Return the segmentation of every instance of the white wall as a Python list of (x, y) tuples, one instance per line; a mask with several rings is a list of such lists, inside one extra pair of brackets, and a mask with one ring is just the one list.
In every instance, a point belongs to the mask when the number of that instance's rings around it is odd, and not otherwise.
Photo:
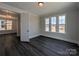
[(30, 15), (29, 20), (29, 38), (32, 38), (38, 36), (40, 34), (39, 31), (39, 17), (37, 15), (30, 13), (29, 17)]
[(78, 40), (78, 36), (77, 38), (78, 34), (77, 36), (78, 32), (78, 29), (77, 31), (78, 27), (77, 22), (78, 22), (77, 13), (79, 12), (75, 11), (68, 11), (70, 12), (65, 11), (67, 12), (55, 13), (51, 15), (47, 15), (50, 16), (51, 16), (55, 15), (53, 16), (58, 15), (66, 14), (66, 33), (64, 34), (59, 33), (47, 32), (44, 31), (45, 26), (43, 25), (45, 25), (44, 20), (45, 17), (48, 17), (46, 16), (41, 17), (40, 19), (41, 27), (40, 26), (41, 30), (40, 33), (41, 31), (41, 35), (48, 36), (49, 37), (56, 38), (62, 40), (71, 42), (76, 43), (79, 43), (77, 42)]
[(30, 39), (31, 38), (35, 37), (39, 35), (39, 17), (38, 16), (31, 13), (22, 13), (21, 16), (20, 25), (21, 23), (21, 41), (28, 41), (29, 43)]

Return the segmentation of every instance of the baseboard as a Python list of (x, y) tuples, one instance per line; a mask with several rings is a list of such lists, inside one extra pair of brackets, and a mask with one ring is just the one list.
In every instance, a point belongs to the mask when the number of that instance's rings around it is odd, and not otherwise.
[(40, 35), (46, 37), (50, 38), (54, 38), (55, 39), (64, 41), (75, 44), (78, 46), (79, 44), (77, 44), (77, 42), (65, 40), (53, 37), (45, 35), (41, 35), (43, 34)]
[(20, 41), (24, 43), (29, 43), (29, 41)]
[(39, 36), (40, 36), (40, 34), (36, 34), (36, 35), (29, 36), (29, 39)]
[[(53, 37), (47, 36), (48, 35), (37, 34), (39, 35), (34, 35), (29, 37), (29, 39), (36, 38), (34, 37), (42, 36), (55, 39), (64, 41), (75, 44), (78, 46), (79, 46), (79, 44), (76, 43), (76, 42), (65, 40)], [(20, 41), (23, 42), (31, 42), (29, 41)]]

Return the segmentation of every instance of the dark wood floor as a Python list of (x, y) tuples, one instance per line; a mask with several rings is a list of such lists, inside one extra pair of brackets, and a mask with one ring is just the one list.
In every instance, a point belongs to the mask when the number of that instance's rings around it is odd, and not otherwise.
[(0, 35), (0, 55), (3, 56), (72, 56), (79, 55), (79, 47), (75, 44), (64, 41), (59, 40), (46, 37), (42, 36), (39, 36), (35, 38), (32, 38), (29, 43), (27, 42), (25, 42), (17, 41), (21, 38), (17, 38), (15, 34), (10, 34), (6, 35)]

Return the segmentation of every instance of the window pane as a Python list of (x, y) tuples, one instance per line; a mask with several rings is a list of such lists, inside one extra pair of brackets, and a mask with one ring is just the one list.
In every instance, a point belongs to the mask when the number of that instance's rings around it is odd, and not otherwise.
[(6, 26), (7, 30), (12, 30), (12, 20), (7, 20), (6, 23), (7, 28)]
[(51, 32), (56, 32), (56, 17), (51, 17)]
[(7, 30), (12, 30), (12, 25), (8, 25), (7, 28)]
[(61, 33), (65, 33), (65, 16), (59, 16), (59, 32)]
[(5, 20), (0, 20), (0, 30), (5, 30)]
[(45, 31), (49, 31), (49, 18), (46, 18), (45, 21)]

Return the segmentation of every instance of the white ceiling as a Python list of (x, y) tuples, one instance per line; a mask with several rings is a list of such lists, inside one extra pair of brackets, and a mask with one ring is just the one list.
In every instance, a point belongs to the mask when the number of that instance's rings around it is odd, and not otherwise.
[(25, 10), (26, 10), (35, 14), (40, 15), (44, 15), (49, 13), (53, 13), (68, 7), (73, 7), (75, 3), (73, 2), (45, 2), (45, 3), (44, 7), (41, 8), (37, 6), (37, 2), (4, 2), (4, 3), (12, 6), (15, 7)]

